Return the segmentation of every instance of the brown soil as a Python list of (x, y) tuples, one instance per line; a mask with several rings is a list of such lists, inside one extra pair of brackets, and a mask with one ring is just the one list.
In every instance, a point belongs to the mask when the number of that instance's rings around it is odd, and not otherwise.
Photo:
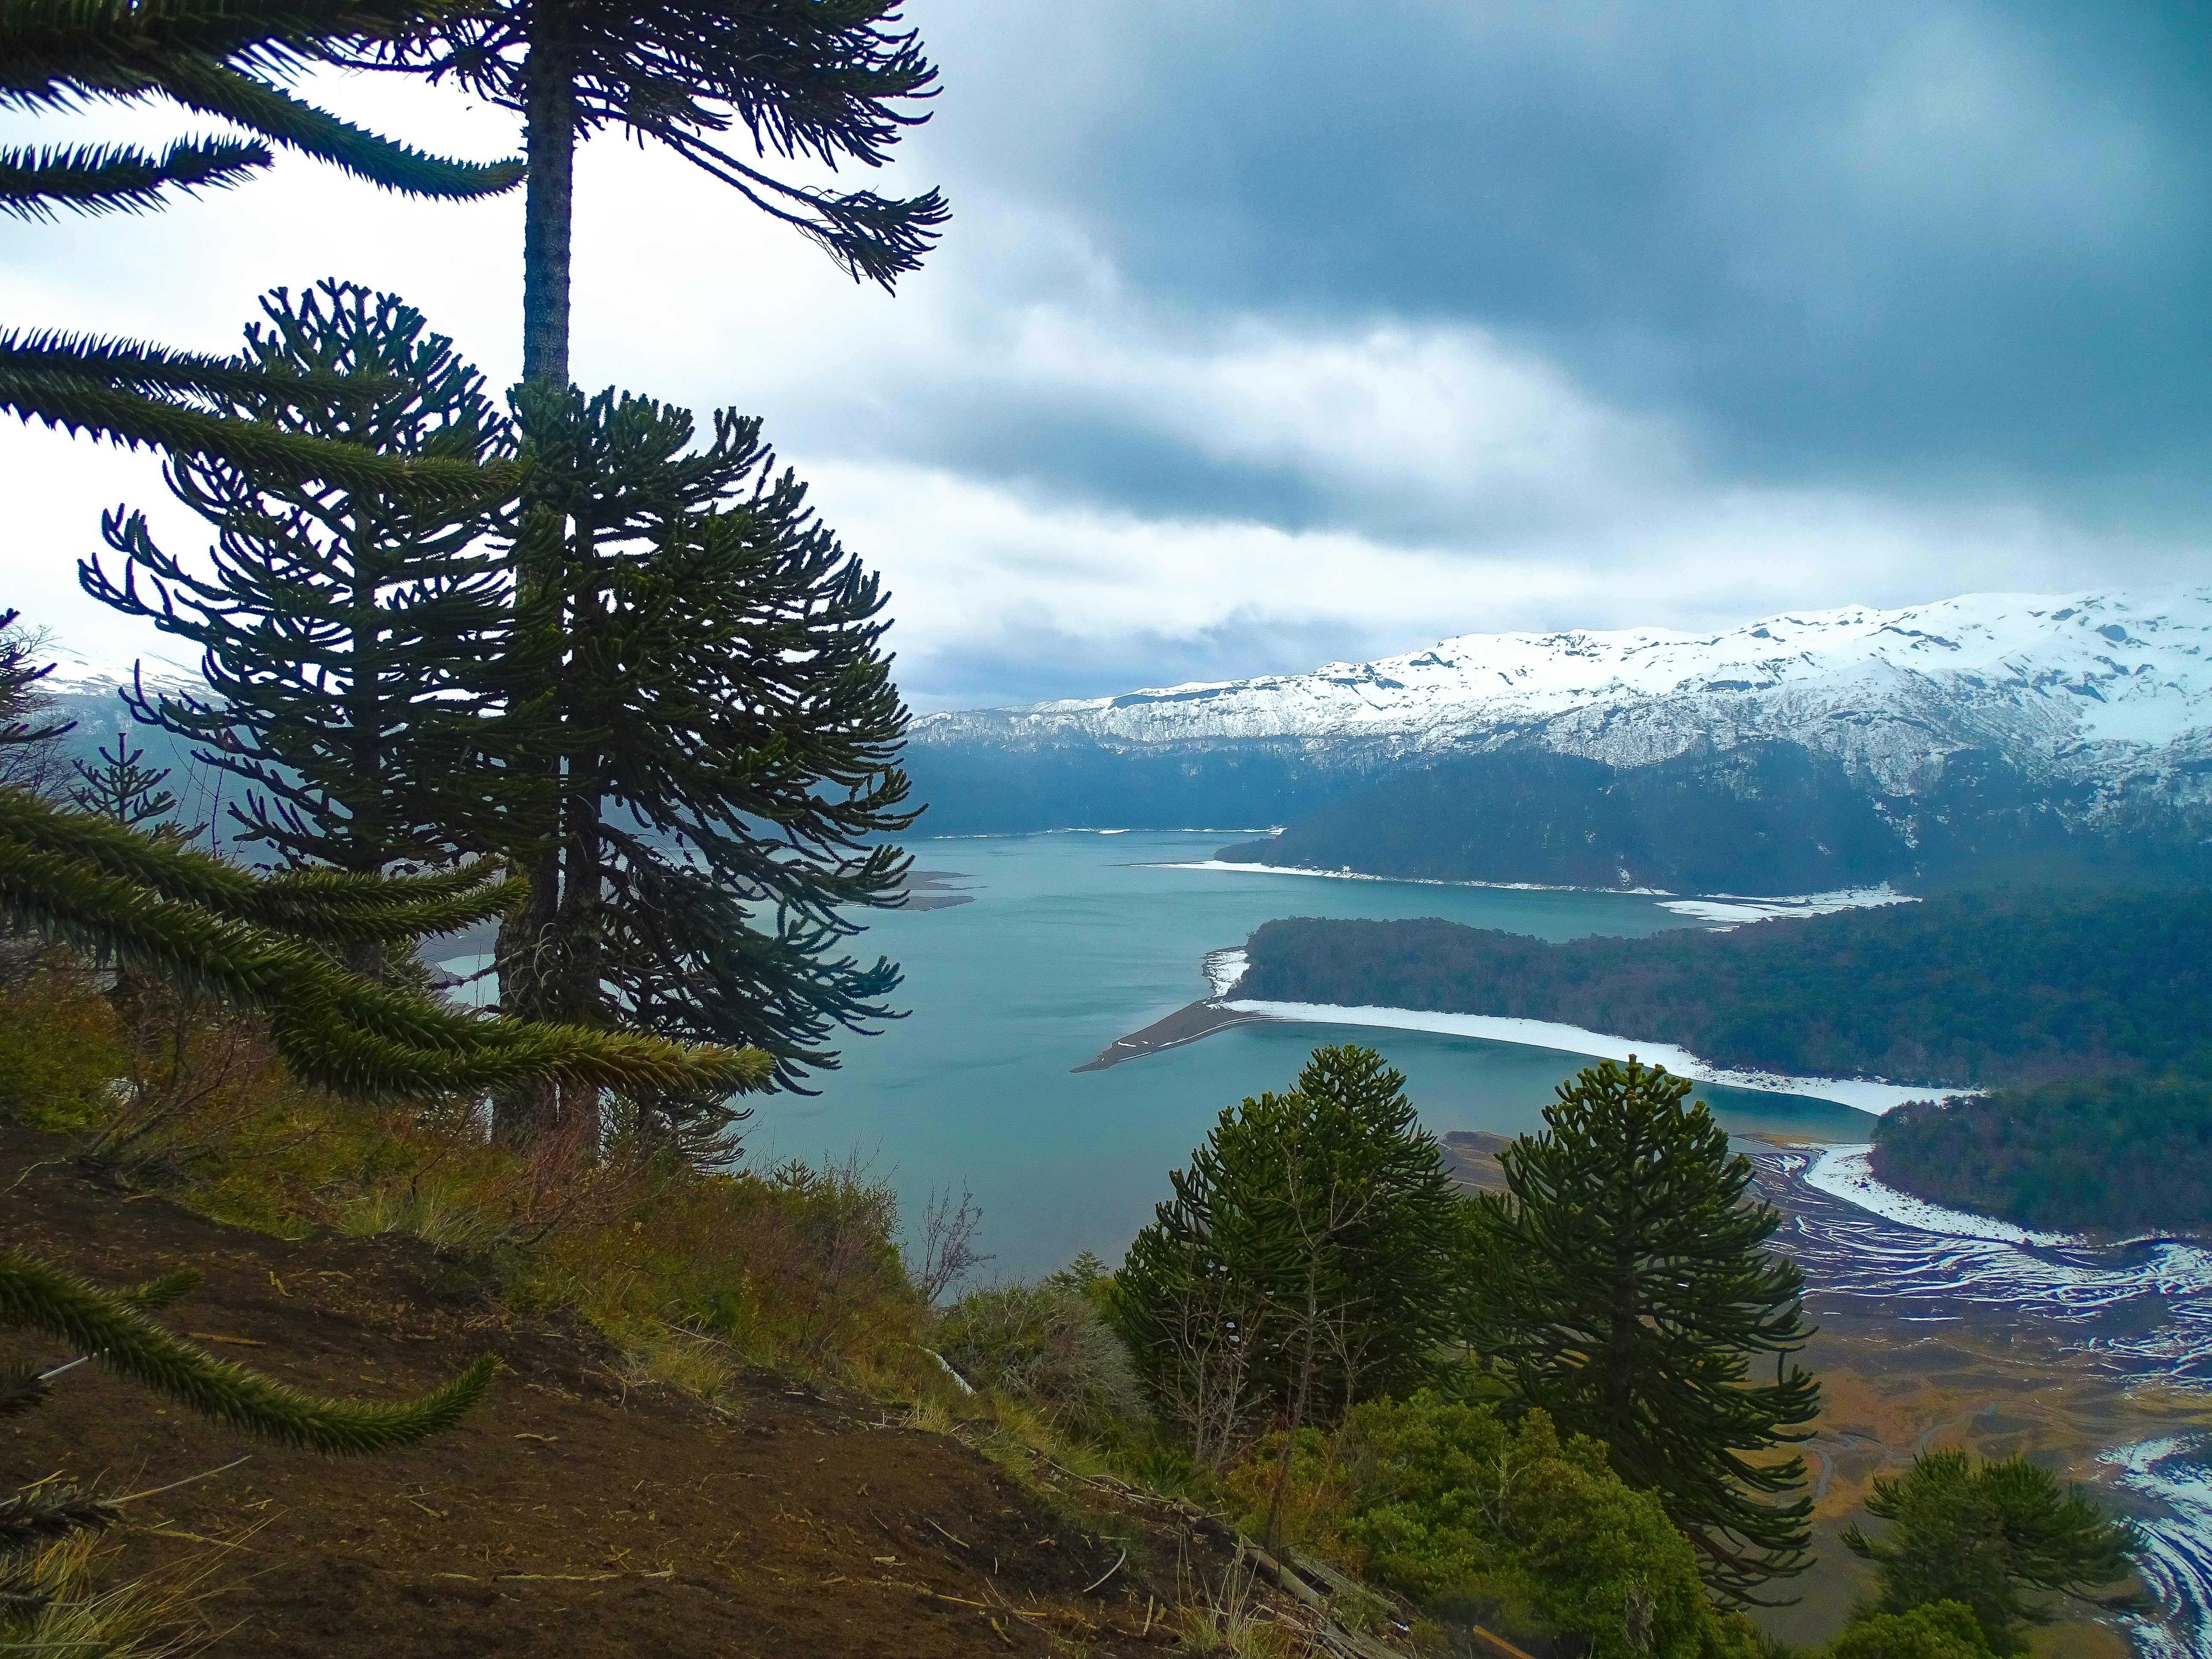
[[(246, 1456), (235, 1469), (134, 1504), (109, 1574), (115, 1578), (216, 1556), (206, 1616), (222, 1633), (213, 1652), (278, 1659), (433, 1659), (439, 1656), (978, 1655), (1046, 1654), (1071, 1638), (1100, 1656), (1158, 1651), (1182, 1573), (1218, 1571), (1205, 1544), (1153, 1514), (1121, 1513), (1085, 1485), (1081, 1503), (1039, 1495), (958, 1438), (908, 1429), (872, 1402), (754, 1374), (722, 1413), (669, 1388), (625, 1386), (620, 1357), (592, 1331), (502, 1311), (450, 1260), (411, 1238), (282, 1240), (212, 1223), (167, 1202), (96, 1183), (53, 1138), (0, 1129), (0, 1239), (116, 1287), (185, 1265), (203, 1270), (206, 1284), (161, 1316), (214, 1352), (320, 1393), (388, 1400), (424, 1392), (489, 1349), (507, 1368), (459, 1427), (417, 1448), (375, 1459), (339, 1460), (272, 1448), (204, 1422), (88, 1364), (57, 1382), (50, 1403), (9, 1423), (3, 1490), (58, 1472), (113, 1494), (152, 1486)], [(4, 1331), (0, 1363), (58, 1357), (51, 1340)]]
[(1508, 1184), (1498, 1154), (1512, 1143), (1513, 1138), (1483, 1132), (1452, 1131), (1442, 1135), (1440, 1144), (1448, 1169), (1460, 1185), (1472, 1191), (1504, 1193)]

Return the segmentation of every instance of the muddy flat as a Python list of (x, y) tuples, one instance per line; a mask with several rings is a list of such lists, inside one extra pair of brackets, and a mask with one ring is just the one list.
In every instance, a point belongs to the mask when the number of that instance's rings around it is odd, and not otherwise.
[(1093, 1072), (1203, 1038), (1235, 1025), (1264, 1021), (1268, 1016), (1233, 1011), (1210, 999), (1194, 1002), (1170, 1015), (1112, 1043), (1091, 1060), (1071, 1069), (1076, 1073)]

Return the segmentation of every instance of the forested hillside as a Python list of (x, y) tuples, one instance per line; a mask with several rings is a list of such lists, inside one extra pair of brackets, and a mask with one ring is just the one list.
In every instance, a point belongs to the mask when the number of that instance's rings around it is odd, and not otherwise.
[(1909, 1105), (1882, 1117), (1876, 1128), (1873, 1167), (1879, 1178), (1932, 1200), (1993, 1214), (2027, 1227), (2067, 1231), (2091, 1228), (2212, 1232), (2212, 1083), (2199, 1068), (2193, 1075), (2173, 1073), (2157, 1079), (2123, 1075), (2057, 1081), (2029, 1091), (2001, 1090), (1989, 1097)]
[(1638, 940), (1593, 938), (1559, 944), (1437, 921), (1276, 921), (1254, 933), (1242, 998), (1407, 1007), (1541, 1019), (1683, 1046), (1717, 1065), (1814, 1075), (1872, 1075), (1934, 1084), (2024, 1085), (2100, 1071), (2154, 1073), (2212, 1062), (2212, 969), (2203, 944), (2212, 924), (2212, 894), (2200, 888), (2100, 893), (2025, 887), (1947, 895), (1917, 903), (1755, 924), (1729, 933), (1670, 933)]
[(1415, 879), (1660, 889), (1677, 892), (1794, 893), (1888, 882), (1925, 889), (2014, 880), (2094, 881), (2124, 869), (2143, 880), (2201, 878), (2212, 866), (2195, 832), (2165, 815), (2124, 811), (2092, 788), (2034, 777), (1997, 754), (1959, 752), (1946, 757), (1940, 776), (1912, 794), (1874, 794), (1835, 757), (1795, 741), (1699, 744), (1664, 761), (1631, 766), (1533, 748), (1504, 749), (1400, 772), (1295, 817), (1282, 835), (1222, 848), (1222, 860), (1355, 872)]

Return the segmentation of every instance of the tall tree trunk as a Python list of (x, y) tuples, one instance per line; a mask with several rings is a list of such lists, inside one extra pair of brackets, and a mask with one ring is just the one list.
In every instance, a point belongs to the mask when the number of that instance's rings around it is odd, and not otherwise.
[[(568, 386), (571, 247), (576, 107), (566, 11), (553, 0), (532, 7), (531, 46), (525, 68), (526, 182), (522, 372), (526, 381), (559, 390)], [(557, 829), (539, 837), (524, 866), (531, 887), (527, 903), (502, 922), (496, 945), (501, 1010), (513, 1017), (558, 1018), (547, 1003), (558, 996), (562, 975), (554, 962), (562, 897), (562, 838)], [(562, 626), (566, 525), (531, 525), (534, 515), (526, 491), (522, 534), (515, 549), (518, 619), (540, 617), (556, 629)], [(557, 1085), (541, 1080), (495, 1096), (493, 1127), (495, 1137), (514, 1144), (558, 1118)], [(539, 763), (558, 782), (561, 763), (556, 757)]]

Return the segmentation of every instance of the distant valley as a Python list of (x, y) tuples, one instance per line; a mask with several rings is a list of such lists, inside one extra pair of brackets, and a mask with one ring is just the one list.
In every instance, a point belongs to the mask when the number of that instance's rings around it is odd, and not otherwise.
[(916, 723), (909, 763), (933, 835), (1001, 833), (1054, 829), (1288, 826), (1280, 836), (1230, 847), (1225, 859), (1417, 878), (1711, 891), (1803, 891), (1887, 880), (1925, 885), (2108, 874), (2192, 878), (2212, 867), (2212, 585), (2130, 593), (1975, 595), (1893, 611), (1860, 607), (1786, 614), (1709, 636), (1656, 629), (1463, 636), (1397, 658), (1278, 676), (924, 718)]

